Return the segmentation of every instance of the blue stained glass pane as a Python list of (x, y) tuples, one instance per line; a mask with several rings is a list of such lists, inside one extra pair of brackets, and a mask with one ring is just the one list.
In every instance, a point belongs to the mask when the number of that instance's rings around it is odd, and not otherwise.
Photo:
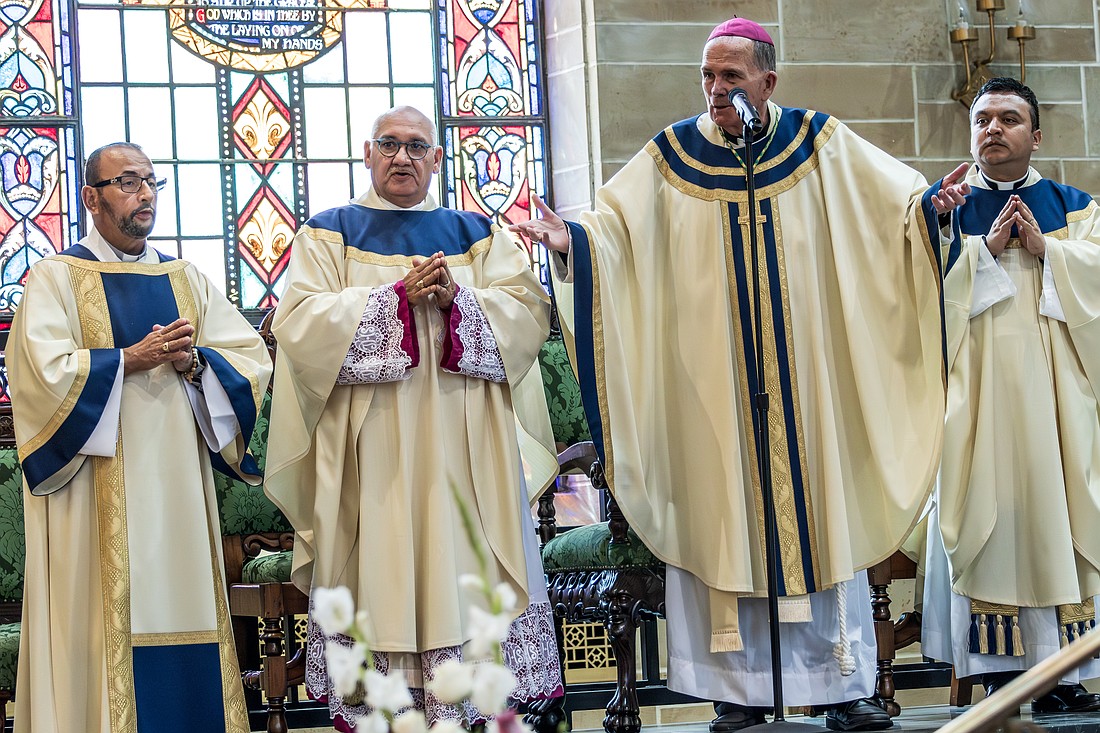
[(447, 127), (444, 132), (444, 140), (445, 156), (449, 163), (448, 169), (449, 173), (444, 184), (446, 189), (447, 205), (451, 208), (458, 208), (456, 184), (456, 177), (461, 175), (460, 171), (461, 159), (457, 149), (458, 129), (454, 127)]
[(267, 83), (280, 95), (281, 99), (285, 102), (289, 102), (289, 76), (286, 72), (275, 74), (267, 74), (264, 78)]
[(230, 97), (235, 103), (247, 89), (254, 79), (254, 75), (237, 72), (230, 72)]
[(293, 164), (276, 165), (268, 180), (272, 188), (293, 213), (294, 209), (295, 193), (293, 170)]
[(272, 291), (277, 298), (281, 298), (286, 286), (288, 268), (284, 268), (282, 272), (272, 285)]
[(267, 293), (267, 289), (265, 285), (255, 274), (249, 267), (242, 262), (239, 266), (240, 280), (241, 300), (240, 304), (242, 308), (248, 308), (257, 307), (263, 300)]
[(239, 206), (243, 206), (245, 202), (249, 201), (261, 184), (261, 179), (254, 169), (251, 165), (237, 165), (233, 167), (234, 173), (234, 180), (236, 191), (236, 200)]

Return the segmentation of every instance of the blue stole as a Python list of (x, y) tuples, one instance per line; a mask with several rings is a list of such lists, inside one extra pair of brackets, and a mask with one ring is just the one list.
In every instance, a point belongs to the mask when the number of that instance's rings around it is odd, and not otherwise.
[[(157, 251), (161, 266), (136, 263), (102, 263), (84, 245), (76, 244), (59, 255), (96, 264), (85, 270), (76, 261), (72, 265), (99, 281), (93, 289), (97, 303), (85, 306), (102, 310), (110, 324), (110, 341), (99, 344), (79, 344), (88, 350), (88, 366), (81, 363), (78, 381), (83, 383), (72, 409), (45, 443), (31, 454), (21, 458), (22, 467), (32, 493), (46, 481), (72, 464), (96, 427), (114, 385), (122, 349), (132, 346), (146, 336), (155, 324), (166, 325), (184, 315), (194, 320), (195, 314), (180, 314), (172, 279), (182, 271), (185, 264)], [(251, 436), (257, 416), (250, 383), (246, 377), (240, 374), (214, 349), (198, 347), (205, 361), (218, 377), (230, 399), (244, 436)], [(256, 476), (262, 475), (253, 457), (248, 454), (242, 459), (240, 472), (234, 469), (218, 454), (209, 452), (214, 467), (230, 476), (245, 474)]]
[[(1031, 185), (1009, 190), (997, 190), (973, 187), (964, 204), (957, 209), (953, 218), (952, 242), (946, 255), (944, 273), (949, 272), (961, 255), (963, 237), (986, 235), (992, 224), (1011, 196), (1016, 194), (1031, 209), (1042, 232), (1048, 234), (1065, 228), (1068, 220), (1074, 212), (1084, 211), (1092, 201), (1091, 196), (1083, 191), (1044, 178)], [(1018, 230), (1013, 226), (1010, 236), (1018, 239)], [(931, 187), (930, 191), (939, 191), (942, 181)]]

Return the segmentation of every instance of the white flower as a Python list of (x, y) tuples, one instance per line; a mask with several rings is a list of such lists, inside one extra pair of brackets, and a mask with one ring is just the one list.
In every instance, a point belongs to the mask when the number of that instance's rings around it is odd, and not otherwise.
[(314, 622), (318, 624), (326, 636), (346, 632), (350, 627), (355, 616), (353, 600), (349, 589), (343, 586), (332, 589), (322, 588), (315, 588), (312, 593), (313, 609), (311, 614)]
[(473, 688), (468, 699), (481, 711), (488, 714), (496, 714), (502, 712), (507, 706), (508, 697), (516, 686), (516, 680), (511, 671), (499, 664), (489, 663), (477, 666), (474, 673)]
[(325, 653), (328, 676), (332, 679), (334, 690), (338, 696), (345, 697), (354, 693), (360, 678), (365, 660), (365, 647), (360, 644), (354, 644), (350, 649), (332, 641), (327, 641), (325, 649)]
[(355, 729), (356, 733), (389, 733), (389, 725), (382, 712), (376, 711), (367, 716), (362, 717), (358, 719)]
[(476, 594), (479, 598), (484, 596), (488, 590), (486, 582), (481, 576), (474, 574), (461, 574), (458, 579), (459, 587), (465, 592), (471, 594)]
[(472, 684), (472, 670), (470, 666), (466, 665), (455, 659), (450, 659), (434, 669), (434, 679), (427, 683), (426, 687), (442, 702), (454, 704), (463, 700), (469, 695)]
[(467, 649), (471, 657), (476, 659), (488, 657), (495, 643), (499, 643), (507, 636), (511, 623), (511, 613), (491, 614), (476, 606), (471, 606), (470, 611), (470, 626), (469, 631), (471, 638), (467, 645)]
[(493, 598), (499, 602), (502, 612), (512, 612), (516, 609), (517, 601), (517, 596), (512, 586), (506, 583), (499, 583), (493, 591)]
[(374, 708), (391, 712), (395, 712), (414, 703), (402, 675), (384, 675), (374, 670), (368, 670), (364, 679), (366, 691), (366, 704)]
[(411, 710), (395, 718), (392, 723), (392, 733), (427, 733), (427, 726), (425, 716), (421, 711)]

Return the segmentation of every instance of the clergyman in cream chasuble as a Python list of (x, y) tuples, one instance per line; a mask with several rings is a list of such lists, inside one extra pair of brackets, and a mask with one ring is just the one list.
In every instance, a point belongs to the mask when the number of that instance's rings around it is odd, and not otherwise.
[[(26, 578), (16, 702), (16, 731), (162, 733), (172, 720), (186, 721), (188, 729), (245, 733), (249, 728), (228, 615), (212, 464), (257, 484), (261, 477), (247, 447), (272, 366), (262, 339), (226, 298), (191, 264), (161, 255), (149, 246), (136, 261), (123, 261), (95, 229), (78, 244), (32, 266), (6, 351), (20, 460), (25, 478)], [(170, 363), (124, 376), (122, 349), (182, 316), (196, 328), (193, 340), (205, 364), (200, 387), (188, 383)]]
[[(459, 656), (467, 633), (470, 598), (458, 580), (479, 567), (463, 528), (456, 495), (471, 512), (474, 530), (487, 555), (490, 583), (510, 583), (519, 598), (520, 615), (504, 648), (507, 663), (521, 681), (514, 697), (528, 700), (559, 693), (560, 679), (551, 617), (529, 506), (557, 474), (556, 456), (536, 357), (548, 331), (548, 298), (518, 244), (482, 216), (438, 207), (431, 198), (411, 210), (396, 207), (371, 190), (355, 202), (314, 216), (295, 237), (287, 287), (272, 326), (279, 343), (265, 488), (296, 529), (293, 581), (301, 588), (348, 586), (360, 611), (366, 611), (376, 663), (404, 673), (410, 686), (419, 691), (437, 663)], [(431, 298), (413, 308), (402, 281), (416, 256), (427, 257), (442, 250), (458, 288), (451, 308), (440, 310)], [(321, 631), (311, 623), (311, 695), (327, 697), (338, 726), (349, 718), (347, 707), (328, 694)], [(425, 705), (429, 720), (457, 716), (458, 712), (433, 709), (430, 698)]]
[[(942, 469), (930, 531), (924, 622), (924, 653), (953, 663), (959, 676), (1030, 668), (1093, 626), (1100, 579), (1100, 416), (1097, 409), (1100, 359), (1100, 210), (1088, 193), (1043, 178), (1032, 168), (1019, 187), (999, 191), (974, 166), (966, 177), (973, 190), (954, 218), (952, 231), (944, 240), (944, 292), (949, 370), (948, 407)], [(1036, 257), (1013, 240), (995, 260), (982, 239), (1011, 195), (1019, 196), (1035, 217), (1045, 239), (1045, 258)], [(1090, 661), (1062, 681), (1070, 684), (1100, 676), (1100, 662)]]
[[(569, 225), (572, 243), (568, 268), (556, 267), (555, 289), (569, 350), (580, 377), (585, 409), (613, 491), (631, 525), (656, 556), (668, 563), (669, 687), (701, 697), (763, 707), (772, 703), (767, 637), (762, 506), (754, 439), (756, 360), (753, 350), (752, 281), (748, 226), (756, 226), (760, 244), (765, 374), (770, 395), (769, 432), (781, 558), (781, 615), (785, 637), (785, 685), (790, 705), (847, 702), (873, 693), (876, 654), (865, 575), (856, 573), (892, 555), (916, 523), (929, 495), (938, 463), (945, 402), (939, 252), (930, 245), (931, 207), (921, 208), (924, 179), (825, 114), (769, 104), (770, 126), (756, 142), (757, 212), (748, 212), (742, 148), (732, 148), (707, 114), (678, 123), (661, 132), (598, 192), (595, 209)], [(842, 675), (832, 654), (837, 640), (849, 644), (856, 674)]]

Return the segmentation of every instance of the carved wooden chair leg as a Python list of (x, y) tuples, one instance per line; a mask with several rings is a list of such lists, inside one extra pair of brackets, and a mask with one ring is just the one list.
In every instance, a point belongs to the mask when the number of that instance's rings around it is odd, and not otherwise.
[(563, 618), (561, 613), (556, 610), (554, 614), (555, 638), (560, 662), (562, 695), (558, 697), (549, 699), (532, 701), (526, 704), (523, 709), (524, 715), (523, 720), (537, 733), (557, 733), (562, 723), (566, 722), (566, 730), (571, 730), (571, 721), (568, 721), (565, 711), (565, 662)]
[(286, 660), (284, 655), (285, 635), (283, 627), (283, 616), (263, 617), (264, 630), (260, 637), (264, 647), (263, 672), (261, 680), (268, 707), (268, 718), (267, 733), (289, 733), (285, 715), (285, 703), (287, 691), (287, 679)]
[(609, 594), (600, 604), (606, 604), (607, 617), (605, 623), (608, 639), (614, 654), (617, 670), (617, 684), (615, 692), (607, 707), (603, 725), (607, 733), (638, 733), (641, 727), (637, 691), (636, 644), (638, 621), (633, 612), (634, 601), (631, 596), (624, 594)]
[(877, 664), (876, 699), (891, 718), (899, 715), (901, 711), (900, 705), (895, 701), (895, 689), (893, 662), (896, 653), (893, 622), (890, 616), (890, 600), (888, 592), (888, 584), (892, 581), (891, 560), (888, 559), (868, 569), (873, 620), (877, 649)]
[(969, 706), (972, 702), (973, 696), (973, 685), (976, 678), (970, 677), (958, 678), (955, 673), (955, 669), (952, 668), (950, 687), (950, 697), (949, 701), (952, 706), (961, 707)]

